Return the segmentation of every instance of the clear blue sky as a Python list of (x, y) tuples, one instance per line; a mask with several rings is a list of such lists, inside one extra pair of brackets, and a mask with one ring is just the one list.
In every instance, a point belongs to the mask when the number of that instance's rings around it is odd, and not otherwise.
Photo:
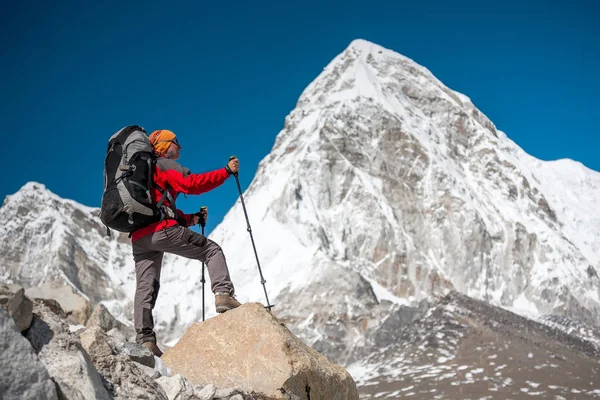
[[(8, 2), (0, 15), (1, 77), (1, 112), (5, 168), (0, 189), (0, 200), (29, 181), (40, 181), (57, 194), (93, 207), (101, 204), (103, 164), (108, 137), (124, 125), (139, 124), (149, 130), (172, 129), (183, 144), (181, 163), (196, 173), (222, 167), (232, 153), (241, 159), (240, 179), (244, 190), (250, 182), (261, 159), (270, 152), (275, 138), (304, 88), (318, 75), (324, 66), (354, 39), (363, 38), (406, 55), (431, 70), (446, 85), (465, 94), (506, 134), (532, 155), (542, 159), (573, 158), (598, 171), (600, 144), (600, 7), (594, 1), (360, 1), (321, 1), (283, 2), (172, 2), (110, 2), (108, 6), (76, 1)], [(179, 200), (177, 206), (190, 213), (207, 204), (210, 212), (207, 234), (219, 222), (238, 197), (233, 178), (211, 193)]]

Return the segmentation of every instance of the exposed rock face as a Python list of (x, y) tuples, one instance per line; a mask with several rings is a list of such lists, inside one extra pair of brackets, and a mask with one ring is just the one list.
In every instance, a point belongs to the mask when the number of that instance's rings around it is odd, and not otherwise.
[(253, 391), (268, 398), (291, 399), (305, 399), (309, 392), (311, 398), (319, 399), (344, 400), (358, 399), (356, 386), (350, 375), (342, 368), (332, 363), (326, 358), (301, 342), (260, 304), (250, 303), (206, 321), (192, 326), (175, 346), (164, 354), (162, 359), (174, 372), (182, 374), (193, 383), (204, 385), (211, 383), (221, 387), (231, 386), (246, 392)]

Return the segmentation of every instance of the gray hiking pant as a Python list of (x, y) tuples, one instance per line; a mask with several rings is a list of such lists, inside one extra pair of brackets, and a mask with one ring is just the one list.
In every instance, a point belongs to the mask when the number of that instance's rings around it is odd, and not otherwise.
[[(234, 295), (234, 288), (232, 284), (224, 255), (219, 245), (202, 235), (181, 226), (173, 226), (135, 240), (132, 244), (136, 273), (136, 289), (134, 301), (134, 323), (137, 343), (141, 343), (149, 341), (156, 342), (152, 313), (158, 294), (160, 286), (160, 276), (163, 254), (167, 252), (206, 263), (213, 293), (222, 292)], [(187, 301), (195, 301), (194, 298)], [(199, 263), (198, 268), (202, 268)]]

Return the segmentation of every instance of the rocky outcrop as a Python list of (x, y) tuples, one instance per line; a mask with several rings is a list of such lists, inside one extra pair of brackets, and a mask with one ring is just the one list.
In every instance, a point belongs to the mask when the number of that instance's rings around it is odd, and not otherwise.
[(69, 331), (69, 325), (46, 306), (37, 302), (34, 306), (34, 315), (33, 322), (26, 336), (55, 383), (60, 396), (67, 399), (110, 399), (102, 379), (87, 353), (83, 348), (77, 335)]
[(55, 385), (43, 363), (39, 359), (31, 345), (21, 334), (14, 321), (5, 309), (0, 306), (0, 372), (0, 398), (7, 400), (34, 399), (47, 400), (58, 400)]
[(173, 348), (166, 351), (162, 358), (167, 366), (196, 384), (205, 385), (212, 383), (222, 387), (231, 386), (246, 392), (254, 391), (259, 395), (271, 399), (305, 399), (309, 396), (314, 399), (343, 400), (358, 399), (357, 389), (354, 381), (348, 372), (302, 342), (260, 304), (256, 303), (249, 303), (203, 322), (192, 325)]
[[(134, 342), (127, 341), (126, 336), (120, 329), (130, 329), (120, 323), (102, 306), (96, 308), (86, 327), (79, 325), (69, 325), (69, 318), (55, 299), (40, 299), (33, 301), (23, 294), (23, 288), (1, 286), (5, 305), (14, 303), (15, 293), (20, 296), (14, 304), (33, 304), (32, 311), (25, 307), (14, 307), (12, 316), (0, 306), (0, 371), (0, 398), (8, 400), (27, 398), (49, 400), (115, 399), (180, 400), (252, 400), (265, 399), (264, 386), (253, 386), (260, 381), (259, 377), (243, 387), (230, 384), (226, 380), (198, 383), (193, 373), (173, 375), (160, 358), (156, 357), (146, 348)], [(287, 393), (284, 399), (296, 399), (301, 390), (311, 390), (314, 398), (330, 398), (331, 388), (345, 394), (338, 398), (351, 399), (356, 398), (356, 387), (347, 372), (329, 362), (315, 351), (305, 346), (260, 306), (255, 304), (245, 306), (213, 321), (212, 325), (229, 332), (236, 319), (254, 333), (247, 339), (257, 341), (260, 337), (255, 325), (266, 329), (267, 335), (261, 339), (263, 348), (279, 349), (273, 352), (249, 352), (241, 347), (236, 362), (241, 367), (263, 365), (271, 372), (289, 362), (288, 378), (280, 387)], [(32, 314), (32, 323), (24, 329), (25, 338), (16, 327), (14, 321), (24, 321), (27, 313)], [(213, 350), (222, 345), (221, 351), (230, 352), (230, 347), (224, 342), (216, 341)], [(219, 371), (213, 367), (203, 369), (211, 376), (219, 376)], [(195, 354), (190, 353), (187, 362), (195, 362)], [(266, 381), (275, 382), (271, 376)], [(260, 375), (265, 371), (256, 370)]]

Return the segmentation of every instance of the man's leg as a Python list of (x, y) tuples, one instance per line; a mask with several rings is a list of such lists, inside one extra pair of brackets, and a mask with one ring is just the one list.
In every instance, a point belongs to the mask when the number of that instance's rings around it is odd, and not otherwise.
[(160, 274), (163, 255), (162, 251), (151, 250), (152, 234), (142, 238), (132, 243), (136, 274), (136, 289), (134, 301), (134, 324), (136, 332), (136, 341), (141, 344), (147, 342), (156, 343), (156, 337), (153, 329), (154, 323), (152, 313), (158, 294), (160, 286)]
[(213, 293), (216, 294), (217, 312), (223, 312), (241, 305), (232, 297), (235, 290), (230, 277), (225, 257), (220, 246), (202, 235), (180, 226), (175, 226), (159, 232), (153, 235), (152, 247), (163, 252), (171, 253), (188, 258), (198, 260), (206, 263)]

